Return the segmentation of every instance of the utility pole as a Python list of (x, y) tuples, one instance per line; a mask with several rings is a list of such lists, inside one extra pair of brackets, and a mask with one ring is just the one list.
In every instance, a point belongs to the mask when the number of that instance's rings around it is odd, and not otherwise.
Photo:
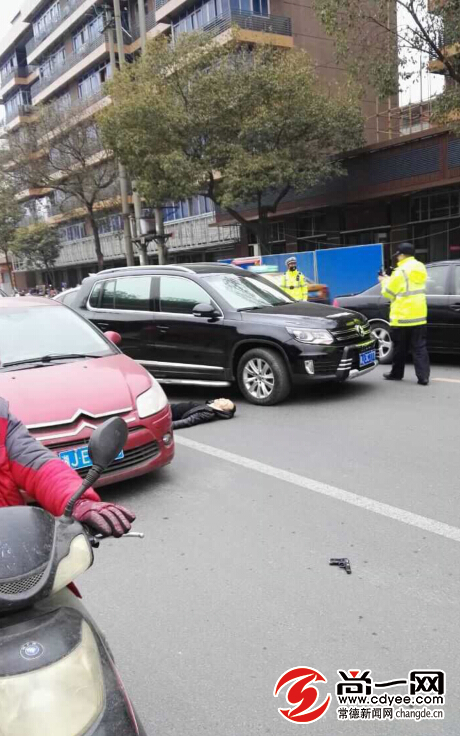
[(148, 265), (148, 261), (147, 252), (148, 244), (142, 236), (143, 236), (141, 225), (141, 217), (142, 213), (141, 208), (141, 199), (137, 187), (137, 182), (133, 181), (132, 183), (133, 189), (133, 200), (135, 215), (134, 236), (135, 242), (139, 249), (140, 265)]
[[(156, 234), (154, 238), (158, 248), (158, 260), (160, 265), (165, 264), (167, 260), (166, 255), (166, 243), (170, 235), (165, 235), (164, 230), (164, 222), (163, 209), (160, 207), (155, 207), (155, 224)], [(139, 23), (141, 46), (142, 54), (146, 51), (147, 38), (146, 31), (146, 22), (144, 0), (138, 0), (138, 7)], [(136, 201), (134, 198), (134, 204), (136, 209)]]
[(159, 265), (164, 265), (167, 261), (166, 254), (167, 256), (166, 243), (170, 236), (170, 234), (165, 234), (164, 229), (164, 222), (163, 209), (160, 207), (155, 207), (155, 216), (156, 234), (154, 239), (158, 248), (158, 259)]
[(140, 31), (141, 49), (143, 54), (146, 50), (147, 37), (146, 34), (146, 24), (145, 7), (144, 0), (138, 0), (138, 4), (139, 26)]
[[(141, 218), (141, 199), (138, 191), (137, 182), (133, 180), (132, 182), (133, 194), (133, 202), (135, 213), (135, 219), (134, 236), (138, 245), (140, 252), (139, 256), (141, 265), (148, 265), (147, 249), (148, 245), (142, 237), (141, 226), (140, 222)], [(138, 0), (138, 9), (141, 50), (143, 54), (146, 49), (147, 38), (146, 35), (146, 21), (144, 0)]]
[[(128, 197), (128, 183), (125, 166), (119, 161), (119, 171), (120, 185), (124, 231), (124, 242), (127, 264), (129, 266), (134, 266), (135, 263), (130, 224), (130, 215)], [(125, 63), (124, 46), (124, 41), (121, 21), (120, 0), (114, 0), (114, 13), (119, 62), (121, 67)], [(108, 27), (109, 39), (110, 62), (114, 74), (116, 67), (113, 28)]]

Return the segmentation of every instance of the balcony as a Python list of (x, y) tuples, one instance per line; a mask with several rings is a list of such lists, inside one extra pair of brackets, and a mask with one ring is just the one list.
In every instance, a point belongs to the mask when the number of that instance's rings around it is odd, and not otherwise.
[(24, 117), (22, 116), (30, 115), (33, 109), (31, 105), (20, 105), (10, 112), (6, 112), (5, 117), (5, 121), (6, 125), (17, 118)]
[[(59, 87), (67, 84), (71, 75), (66, 74), (84, 60), (88, 61), (88, 65), (94, 64), (98, 55), (93, 53), (100, 49), (101, 53), (107, 49), (108, 50), (108, 34), (99, 34), (97, 37), (83, 45), (79, 50), (70, 55), (65, 58), (64, 62), (56, 66), (51, 74), (41, 79), (33, 88), (33, 103), (40, 102), (45, 96), (41, 93), (53, 84), (56, 80), (60, 81)], [(79, 68), (76, 73), (80, 73), (84, 70)], [(57, 90), (53, 87), (52, 93)]]
[[(149, 33), (149, 31), (153, 30), (157, 24), (156, 23), (155, 15), (155, 11), (152, 11), (146, 15), (146, 26), (147, 36)], [(140, 38), (140, 27), (138, 22), (133, 25), (134, 26), (130, 29), (131, 37), (131, 43), (135, 41)]]
[[(460, 38), (451, 31), (443, 30), (437, 34), (436, 43), (438, 47), (442, 50), (443, 55), (447, 58), (455, 56), (460, 54)], [(429, 54), (430, 60), (428, 64), (428, 70), (433, 73), (445, 74), (444, 64), (432, 50)]]
[[(208, 227), (215, 224), (215, 215), (211, 214), (186, 220), (169, 223), (165, 223), (166, 231), (174, 233), (168, 242), (168, 251), (175, 252), (201, 250), (207, 247), (216, 247), (228, 245), (239, 242), (240, 236), (240, 226), (220, 227), (216, 226)], [(72, 266), (96, 263), (94, 238), (92, 236), (79, 240), (65, 243), (55, 264), (55, 268), (63, 268)], [(125, 260), (124, 244), (122, 231), (100, 235), (101, 245), (104, 256), (107, 260), (120, 260), (120, 266)], [(14, 271), (27, 271), (32, 270), (25, 260), (14, 259), (13, 264)], [(157, 248), (156, 244), (149, 244), (149, 255), (157, 254)]]
[(230, 10), (215, 19), (203, 28), (203, 30), (217, 36), (235, 25), (244, 30), (291, 37), (292, 35), (291, 19), (287, 17), (271, 15), (265, 16), (259, 15), (249, 11)]
[(48, 24), (41, 34), (32, 38), (26, 45), (26, 53), (28, 58), (36, 48), (67, 18), (81, 5), (87, 0), (68, 0), (66, 5), (61, 8), (61, 12), (58, 18), (55, 19), (52, 23)]
[[(201, 215), (196, 217), (183, 220), (173, 221), (165, 223), (165, 232), (172, 233), (172, 237), (168, 241), (167, 246), (169, 251), (185, 251), (227, 244), (237, 243), (240, 239), (240, 227), (237, 225), (226, 227), (220, 227), (215, 224), (215, 214), (211, 213), (206, 215)], [(155, 245), (153, 252), (157, 250)]]
[(241, 29), (238, 33), (239, 40), (251, 43), (266, 42), (281, 46), (293, 46), (291, 19), (289, 17), (270, 15), (259, 15), (250, 11), (232, 10), (227, 10), (200, 29), (214, 37), (218, 37), (230, 30), (234, 25)]
[(27, 84), (31, 83), (30, 77), (36, 73), (37, 73), (37, 68), (32, 66), (25, 66), (23, 67), (16, 67), (8, 72), (1, 74), (1, 79), (0, 83), (2, 89), (12, 81), (16, 79), (16, 80), (20, 80), (23, 84)]
[[(96, 259), (94, 238), (92, 236), (79, 240), (64, 243), (54, 267), (59, 268), (82, 264), (96, 263)], [(102, 250), (105, 258), (110, 259), (125, 259), (123, 237), (123, 233), (109, 233), (100, 236)], [(15, 258), (13, 261), (13, 267), (14, 271), (30, 271), (35, 269), (25, 260)]]

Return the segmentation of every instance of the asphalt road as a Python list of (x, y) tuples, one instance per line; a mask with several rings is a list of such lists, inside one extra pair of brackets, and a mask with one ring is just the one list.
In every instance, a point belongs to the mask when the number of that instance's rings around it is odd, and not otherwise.
[[(417, 386), (411, 366), (403, 384), (382, 381), (383, 368), (349, 384), (299, 390), (284, 405), (261, 409), (239, 401), (236, 418), (179, 432), (175, 463), (155, 475), (105, 490), (104, 495), (131, 506), (138, 514), (137, 529), (146, 532), (145, 540), (107, 540), (98, 552), (95, 566), (80, 583), (88, 606), (106, 632), (126, 684), (150, 736), (250, 736), (260, 734), (312, 733), (316, 736), (458, 735), (460, 703), (459, 623), (460, 461), (459, 443), (460, 361), (440, 361), (433, 366), (433, 381), (428, 388)], [(335, 694), (338, 670), (370, 670), (376, 683), (407, 677), (410, 670), (445, 670), (447, 678), (444, 721), (337, 721)], [(311, 724), (293, 725), (277, 712), (286, 706), (285, 689), (274, 699), (274, 684), (285, 671), (297, 665), (318, 669), (328, 680), (318, 685), (318, 706), (330, 691), (334, 700), (324, 717)], [(328, 565), (329, 557), (349, 557), (353, 574)], [(171, 401), (204, 396), (202, 392), (171, 392)], [(408, 692), (401, 686), (378, 691), (394, 695)]]

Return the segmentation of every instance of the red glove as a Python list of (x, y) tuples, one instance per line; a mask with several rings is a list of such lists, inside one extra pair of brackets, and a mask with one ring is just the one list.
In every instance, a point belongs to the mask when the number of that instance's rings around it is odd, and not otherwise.
[(110, 536), (120, 537), (131, 529), (131, 524), (137, 516), (122, 506), (110, 503), (98, 502), (86, 499), (80, 499), (76, 503), (72, 514), (74, 518), (80, 522), (88, 525), (97, 533), (101, 534), (105, 537)]

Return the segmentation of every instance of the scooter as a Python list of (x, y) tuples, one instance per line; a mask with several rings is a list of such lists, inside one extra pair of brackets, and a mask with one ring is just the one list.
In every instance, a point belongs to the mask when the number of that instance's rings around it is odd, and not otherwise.
[[(95, 430), (89, 443), (89, 453), (93, 464), (80, 488), (68, 502), (63, 516), (56, 518), (40, 508), (29, 506), (0, 508), (0, 735), (5, 736), (146, 736), (117, 671), (109, 648), (104, 637), (82, 605), (73, 586), (73, 580), (92, 566), (94, 548), (99, 546), (99, 539), (86, 527), (71, 517), (74, 504), (118, 455), (125, 444), (128, 432), (126, 423), (120, 418), (112, 418)], [(126, 537), (143, 535), (129, 532)]]

